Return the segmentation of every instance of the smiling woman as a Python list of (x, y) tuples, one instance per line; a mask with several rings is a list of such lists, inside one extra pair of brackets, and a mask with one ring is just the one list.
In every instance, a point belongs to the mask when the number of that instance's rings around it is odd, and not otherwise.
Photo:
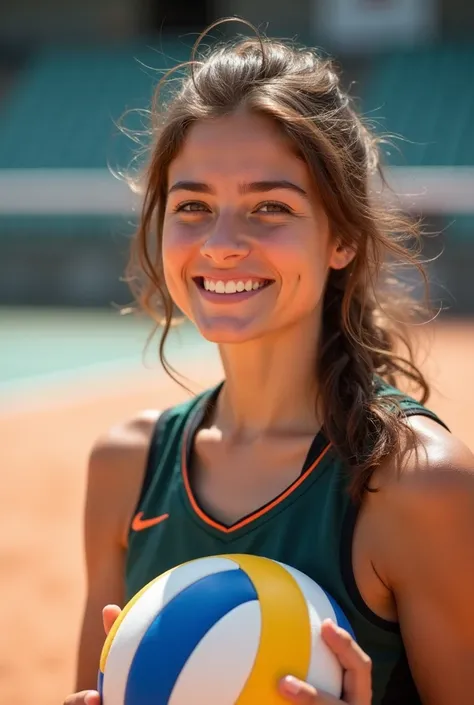
[(162, 252), (166, 287), (172, 299), (208, 339), (218, 343), (250, 341), (288, 324), (314, 328), (315, 311), (320, 310), (328, 267), (338, 269), (346, 265), (354, 254), (348, 249), (341, 250), (329, 235), (328, 221), (306, 162), (295, 157), (289, 138), (270, 117), (239, 109), (235, 114), (197, 122), (189, 128), (186, 141), (168, 169), (170, 186), (164, 215)]
[[(371, 191), (371, 179), (378, 166), (378, 144), (342, 90), (334, 66), (315, 51), (256, 36), (217, 47), (192, 62), (163, 115), (154, 116), (153, 141), (146, 175), (143, 209), (130, 264), (131, 283), (143, 309), (164, 326), (161, 355), (175, 304), (208, 340), (217, 343), (226, 376), (220, 385), (179, 406), (130, 419), (98, 440), (91, 453), (85, 523), (89, 588), (79, 658), (78, 687), (92, 687), (102, 643), (99, 612), (108, 603), (122, 604), (156, 576), (174, 566), (201, 556), (234, 552), (267, 556), (298, 569), (322, 586), (338, 602), (349, 620), (358, 644), (346, 633), (326, 625), (321, 634), (345, 668), (343, 703), (350, 705), (467, 705), (472, 702), (471, 672), (474, 655), (474, 560), (474, 457), (425, 405), (429, 387), (416, 365), (401, 321), (415, 315), (417, 306), (395, 284), (387, 262), (422, 267), (403, 241), (420, 238), (415, 225), (380, 202)], [(335, 704), (334, 700), (292, 677), (274, 685), (276, 702)], [(399, 391), (397, 383), (418, 386), (419, 401)], [(112, 606), (104, 612), (107, 629), (118, 612)], [(70, 697), (68, 704), (85, 702), (85, 692)], [(88, 693), (90, 703), (98, 702), (98, 693)]]

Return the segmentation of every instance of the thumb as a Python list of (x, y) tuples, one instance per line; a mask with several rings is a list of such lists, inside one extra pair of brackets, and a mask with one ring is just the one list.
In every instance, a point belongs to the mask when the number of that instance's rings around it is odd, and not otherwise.
[(121, 610), (119, 606), (111, 604), (106, 606), (102, 611), (103, 623), (104, 629), (107, 636), (113, 625), (119, 616), (121, 612)]
[(296, 705), (343, 705), (341, 700), (321, 691), (317, 691), (313, 686), (290, 675), (281, 680), (278, 687), (280, 693), (286, 699)]
[(89, 691), (85, 693), (84, 698), (84, 705), (100, 705), (100, 697), (98, 692), (96, 691)]
[(279, 691), (288, 700), (299, 705), (314, 705), (319, 702), (317, 690), (310, 685), (290, 675), (282, 679), (279, 684)]

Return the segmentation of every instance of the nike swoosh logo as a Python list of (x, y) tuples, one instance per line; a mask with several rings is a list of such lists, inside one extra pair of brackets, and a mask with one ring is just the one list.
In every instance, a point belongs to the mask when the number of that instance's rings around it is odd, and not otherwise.
[(169, 518), (169, 514), (166, 513), (156, 517), (148, 519), (143, 519), (143, 512), (138, 512), (135, 516), (132, 522), (132, 529), (135, 531), (141, 531), (152, 527), (164, 521)]

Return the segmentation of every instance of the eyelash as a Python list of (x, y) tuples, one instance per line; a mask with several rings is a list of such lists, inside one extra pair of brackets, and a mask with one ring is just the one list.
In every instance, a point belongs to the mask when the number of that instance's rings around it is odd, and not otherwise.
[[(173, 209), (173, 213), (183, 212), (186, 213), (201, 213), (209, 209), (207, 205), (201, 202), (195, 201), (188, 201), (176, 205)], [(263, 213), (264, 215), (279, 214), (283, 213), (288, 214), (292, 214), (294, 211), (288, 206), (279, 202), (273, 201), (266, 201), (258, 205), (254, 212), (255, 212), (264, 207), (272, 206), (281, 209), (280, 211), (268, 211)], [(200, 206), (201, 208), (197, 209), (185, 210), (186, 206)]]
[(260, 204), (256, 209), (261, 208), (265, 206), (270, 206), (275, 207), (281, 209), (280, 211), (267, 211), (264, 215), (275, 214), (281, 214), (282, 212), (286, 214), (292, 214), (294, 211), (288, 206), (279, 202), (273, 201), (267, 201)]
[(191, 213), (202, 212), (202, 210), (185, 210), (186, 206), (193, 206), (197, 205), (203, 207), (204, 210), (209, 208), (203, 203), (195, 201), (187, 201), (177, 205), (173, 208), (173, 212), (176, 213), (180, 212)]

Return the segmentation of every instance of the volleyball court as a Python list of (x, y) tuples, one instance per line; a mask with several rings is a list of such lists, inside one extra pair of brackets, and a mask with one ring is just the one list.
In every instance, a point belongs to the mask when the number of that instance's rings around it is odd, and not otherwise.
[[(23, 399), (0, 412), (2, 475), (0, 525), (0, 702), (10, 705), (50, 705), (62, 703), (73, 684), (74, 661), (85, 588), (82, 562), (81, 525), (88, 451), (95, 438), (111, 425), (142, 409), (167, 406), (187, 398), (188, 394), (161, 372), (145, 372), (117, 375), (103, 380), (69, 382)], [(430, 405), (467, 444), (474, 448), (474, 323), (448, 322), (422, 332), (424, 354), (431, 348), (423, 366), (435, 387)], [(221, 373), (220, 367), (203, 352), (179, 367), (193, 382), (193, 390), (198, 391), (219, 380)]]

